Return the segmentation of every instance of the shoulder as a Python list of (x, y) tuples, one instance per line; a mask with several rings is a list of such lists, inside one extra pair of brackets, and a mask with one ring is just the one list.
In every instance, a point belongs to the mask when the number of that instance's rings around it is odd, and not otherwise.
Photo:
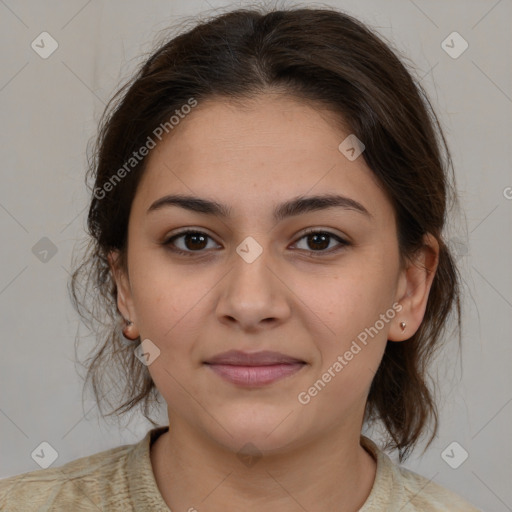
[(361, 435), (361, 444), (377, 460), (377, 469), (374, 484), (367, 500), (359, 512), (373, 512), (379, 510), (384, 510), (408, 512), (482, 512), (457, 494), (426, 478), (402, 466), (395, 464), (373, 441)]
[(55, 510), (73, 510), (82, 511), (107, 509), (114, 497), (117, 502), (121, 502), (128, 497), (128, 489), (124, 467), (127, 457), (136, 445), (126, 445), (77, 459), (59, 467), (37, 470), (6, 478), (0, 480), (0, 510), (10, 511)]
[(409, 508), (404, 508), (404, 510), (431, 512), (445, 511), (448, 512), (481, 512), (456, 493), (418, 474), (401, 466), (395, 466), (396, 472), (403, 485), (404, 493), (404, 503), (410, 504)]

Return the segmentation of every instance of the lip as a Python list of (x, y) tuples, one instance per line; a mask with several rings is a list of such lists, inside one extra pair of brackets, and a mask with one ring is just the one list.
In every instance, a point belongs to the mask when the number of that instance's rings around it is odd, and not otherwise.
[(264, 351), (249, 353), (236, 350), (231, 350), (216, 355), (204, 362), (208, 364), (237, 365), (238, 366), (264, 366), (280, 364), (286, 364), (305, 363), (305, 361), (277, 352), (271, 351)]
[(270, 384), (296, 373), (307, 364), (304, 361), (278, 352), (268, 351), (264, 351), (253, 353), (249, 353), (233, 350), (216, 355), (203, 363), (224, 379), (236, 385), (247, 387), (258, 387)]

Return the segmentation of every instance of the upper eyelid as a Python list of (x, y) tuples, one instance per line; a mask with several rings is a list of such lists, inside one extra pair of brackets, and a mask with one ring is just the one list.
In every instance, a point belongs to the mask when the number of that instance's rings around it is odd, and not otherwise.
[(199, 229), (191, 228), (183, 228), (183, 230), (165, 236), (164, 241), (164, 243), (169, 242), (169, 241), (184, 235), (191, 233), (198, 233), (203, 234), (215, 241), (215, 237), (207, 232), (208, 231), (204, 231), (204, 228)]

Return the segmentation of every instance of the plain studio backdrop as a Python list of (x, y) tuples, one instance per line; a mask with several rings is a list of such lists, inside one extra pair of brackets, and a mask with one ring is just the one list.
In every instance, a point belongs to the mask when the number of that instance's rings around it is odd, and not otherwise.
[[(207, 14), (249, 4), (196, 0), (142, 2), (133, 0), (18, 1), (0, 1), (0, 35), (2, 54), (0, 75), (1, 137), (0, 225), (2, 230), (0, 284), (0, 308), (2, 336), (0, 415), (0, 478), (40, 468), (30, 455), (45, 441), (59, 454), (55, 466), (93, 453), (139, 440), (152, 425), (136, 416), (127, 426), (117, 427), (100, 419), (90, 392), (82, 403), (82, 382), (74, 362), (74, 341), (80, 322), (70, 302), (67, 291), (73, 246), (83, 238), (88, 197), (84, 183), (87, 141), (96, 133), (97, 122), (107, 100), (153, 46), (160, 30), (175, 24), (180, 17)], [(459, 358), (455, 336), (435, 362), (441, 388), (440, 435), (424, 455), (417, 449), (404, 465), (457, 492), (482, 509), (497, 512), (512, 510), (512, 455), (510, 430), (512, 421), (512, 313), (512, 176), (511, 172), (512, 102), (512, 4), (509, 0), (437, 1), (413, 0), (341, 0), (319, 4), (312, 1), (301, 6), (332, 5), (367, 22), (412, 60), (445, 130), (452, 154), (466, 225), (454, 218), (448, 235), (464, 277), (463, 353)]]

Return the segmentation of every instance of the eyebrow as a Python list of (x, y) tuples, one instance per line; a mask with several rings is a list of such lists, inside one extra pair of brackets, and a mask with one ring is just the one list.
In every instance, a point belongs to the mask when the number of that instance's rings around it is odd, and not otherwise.
[[(279, 205), (274, 209), (273, 216), (275, 222), (278, 222), (286, 218), (306, 213), (335, 207), (355, 211), (373, 219), (372, 214), (360, 203), (348, 197), (331, 194), (326, 195), (320, 195), (294, 198)], [(153, 202), (147, 210), (147, 213), (160, 210), (165, 207), (176, 206), (193, 212), (216, 216), (223, 218), (229, 218), (232, 211), (230, 207), (212, 200), (197, 197), (177, 194), (179, 195), (167, 195)]]

